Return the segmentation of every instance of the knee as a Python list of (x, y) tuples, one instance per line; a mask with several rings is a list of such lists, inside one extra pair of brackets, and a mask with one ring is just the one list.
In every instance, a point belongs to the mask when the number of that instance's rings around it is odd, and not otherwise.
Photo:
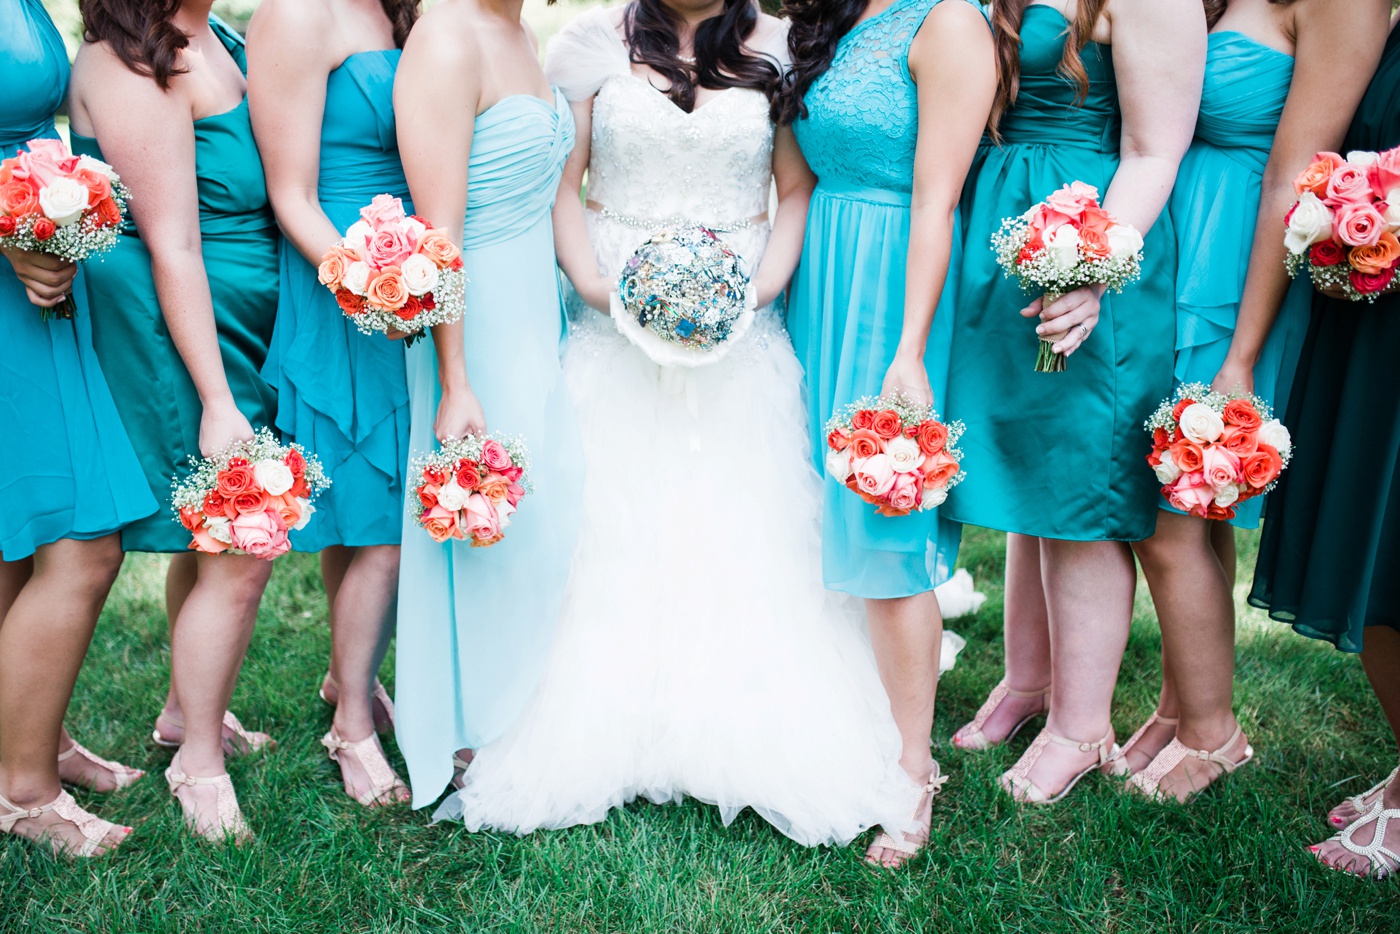
[(52, 556), (58, 560), (43, 560), (37, 570), (41, 573), (51, 572), (62, 574), (65, 590), (99, 602), (105, 600), (120, 571), (124, 557), (118, 537), (114, 535), (95, 540), (69, 543), (74, 547), (65, 550), (63, 554)]

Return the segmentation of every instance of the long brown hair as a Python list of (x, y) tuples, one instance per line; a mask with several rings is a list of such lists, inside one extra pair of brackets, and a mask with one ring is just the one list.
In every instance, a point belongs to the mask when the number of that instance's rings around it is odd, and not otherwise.
[(623, 16), (630, 61), (650, 68), (671, 83), (666, 95), (682, 110), (690, 113), (695, 107), (697, 87), (710, 89), (747, 88), (761, 91), (772, 101), (783, 82), (778, 65), (772, 58), (748, 51), (744, 43), (754, 32), (758, 22), (758, 12), (751, 0), (725, 0), (722, 12), (701, 22), (693, 35), (694, 64), (683, 63), (678, 57), (680, 16), (659, 0), (632, 0)]
[[(1019, 93), (1020, 77), (1020, 31), (1025, 10), (1032, 0), (992, 0), (990, 11), (998, 65), (998, 85), (989, 125), (990, 132), (996, 139), (999, 121), (1014, 104)], [(1090, 88), (1088, 76), (1079, 54), (1092, 39), (1094, 29), (1107, 0), (1077, 0), (1075, 13), (1069, 24), (1065, 46), (1057, 71), (1076, 85), (1078, 101), (1083, 102)]]
[(780, 94), (774, 98), (771, 108), (771, 118), (780, 125), (787, 125), (806, 115), (805, 95), (810, 88), (830, 67), (834, 59), (838, 42), (856, 25), (870, 0), (784, 0), (782, 10), (789, 20), (788, 45), (791, 67), (785, 76)]
[(382, 7), (392, 26), (395, 47), (403, 49), (409, 34), (417, 19), (421, 14), (421, 0), (381, 0)]

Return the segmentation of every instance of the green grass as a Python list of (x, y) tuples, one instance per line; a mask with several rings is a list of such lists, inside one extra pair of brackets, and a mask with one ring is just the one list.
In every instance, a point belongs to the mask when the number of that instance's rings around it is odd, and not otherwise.
[[(979, 757), (953, 751), (945, 738), (973, 712), (999, 675), (1001, 539), (990, 533), (969, 530), (962, 558), (991, 598), (976, 618), (956, 623), (970, 644), (942, 687), (934, 750), (954, 779), (937, 802), (931, 851), (905, 872), (875, 874), (860, 863), (860, 848), (802, 850), (747, 812), (727, 830), (707, 807), (634, 805), (598, 826), (517, 838), (428, 824), (426, 812), (367, 813), (345, 798), (317, 742), (330, 716), (314, 695), (329, 647), (314, 559), (296, 555), (279, 562), (234, 704), (246, 722), (274, 732), (281, 745), (268, 755), (233, 763), (232, 772), (258, 839), (245, 849), (213, 850), (188, 838), (159, 776), (169, 757), (148, 740), (168, 674), (159, 558), (133, 557), (113, 593), (73, 704), (69, 724), (89, 746), (154, 773), (124, 795), (79, 798), (106, 817), (138, 825), (137, 833), (113, 858), (92, 864), (58, 862), (15, 840), (0, 837), (0, 931), (57, 932), (687, 932), (1145, 932), (1168, 931), (1376, 932), (1400, 930), (1400, 903), (1393, 885), (1360, 883), (1314, 866), (1302, 847), (1328, 833), (1322, 815), (1335, 800), (1369, 785), (1393, 766), (1394, 748), (1355, 659), (1303, 639), (1249, 611), (1240, 618), (1238, 707), (1259, 754), (1256, 763), (1186, 808), (1133, 801), (1096, 776), (1053, 810), (1023, 811), (995, 793), (993, 781), (1029, 741)], [(1119, 689), (1115, 725), (1126, 736), (1153, 708), (1159, 640), (1144, 594)], [(813, 749), (813, 769), (840, 749)], [(1254, 540), (1244, 538), (1246, 581)]]

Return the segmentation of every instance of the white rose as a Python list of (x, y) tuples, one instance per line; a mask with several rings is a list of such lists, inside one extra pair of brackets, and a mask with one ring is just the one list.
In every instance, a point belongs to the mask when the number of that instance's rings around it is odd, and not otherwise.
[(464, 508), (470, 495), (468, 491), (461, 487), (453, 477), (441, 487), (437, 495), (439, 505), (448, 510), (455, 512)]
[(1237, 484), (1232, 483), (1226, 485), (1218, 491), (1214, 500), (1215, 505), (1219, 507), (1224, 508), (1231, 506), (1239, 499), (1240, 488)]
[(914, 439), (901, 435), (886, 442), (885, 453), (890, 459), (896, 473), (910, 473), (915, 471), (921, 463), (923, 456), (918, 444)]
[(1333, 229), (1333, 213), (1312, 191), (1306, 191), (1300, 197), (1289, 219), (1285, 239), (1286, 248), (1293, 254), (1303, 254), (1314, 244), (1331, 237)]
[(372, 227), (363, 220), (358, 220), (348, 228), (343, 241), (343, 245), (355, 251), (363, 261), (367, 255), (367, 242), (374, 232)]
[(1279, 451), (1280, 455), (1287, 455), (1291, 450), (1291, 436), (1287, 428), (1276, 418), (1263, 424), (1260, 428), (1257, 436), (1259, 443), (1269, 445)]
[(342, 286), (361, 298), (366, 295), (370, 272), (368, 265), (363, 262), (353, 262), (346, 268), (344, 277), (342, 281)]
[(39, 201), (43, 214), (59, 226), (67, 226), (77, 222), (87, 208), (89, 192), (87, 188), (72, 178), (58, 178), (39, 192)]
[(920, 511), (925, 511), (937, 508), (946, 501), (948, 494), (947, 486), (930, 489), (924, 489), (922, 492), (922, 499), (920, 505)]
[(1063, 225), (1049, 234), (1046, 239), (1046, 248), (1056, 266), (1064, 270), (1073, 269), (1080, 261), (1079, 251), (1080, 239), (1079, 232), (1069, 225)]
[(510, 525), (510, 517), (512, 513), (516, 511), (516, 507), (511, 505), (508, 500), (502, 500), (496, 507), (498, 522), (498, 526), (502, 531)]
[(1201, 403), (1192, 403), (1183, 411), (1178, 421), (1182, 433), (1190, 440), (1198, 444), (1209, 444), (1219, 439), (1224, 429), (1224, 423), (1221, 415), (1208, 406)]
[(440, 275), (437, 265), (427, 257), (421, 254), (415, 254), (407, 259), (402, 265), (401, 270), (405, 286), (411, 295), (420, 297), (437, 287)]
[(78, 159), (78, 168), (94, 172), (105, 176), (109, 181), (115, 183), (120, 179), (109, 164), (87, 155), (80, 155)]
[(1353, 151), (1346, 154), (1346, 161), (1358, 167), (1366, 167), (1376, 163), (1379, 158), (1378, 153), (1369, 151)]
[(1154, 469), (1158, 481), (1164, 485), (1170, 484), (1176, 481), (1181, 475), (1181, 470), (1175, 463), (1170, 451), (1166, 451), (1161, 455), (1160, 462)]
[(1140, 232), (1130, 225), (1119, 223), (1109, 228), (1106, 239), (1112, 256), (1131, 256), (1140, 253), (1144, 246), (1144, 241)]
[(311, 504), (309, 498), (297, 497), (296, 500), (301, 509), (301, 517), (292, 530), (299, 531), (305, 528), (316, 511), (315, 507)]
[(1400, 187), (1389, 192), (1386, 198), (1387, 204), (1387, 210), (1383, 213), (1383, 218), (1392, 233), (1400, 234)]
[(232, 544), (232, 538), (229, 519), (224, 517), (207, 517), (205, 521), (205, 528), (213, 539), (225, 544)]
[(290, 468), (280, 461), (269, 459), (259, 461), (253, 465), (254, 476), (259, 485), (271, 496), (279, 496), (289, 491), (296, 481)]
[(825, 461), (825, 466), (828, 473), (839, 482), (844, 484), (850, 476), (852, 470), (851, 463), (851, 452), (849, 446), (844, 451), (838, 451), (832, 450), (827, 453)]

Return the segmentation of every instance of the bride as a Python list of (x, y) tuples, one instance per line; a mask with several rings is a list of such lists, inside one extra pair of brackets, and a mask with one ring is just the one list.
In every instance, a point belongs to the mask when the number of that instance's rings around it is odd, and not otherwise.
[[(638, 795), (660, 804), (688, 795), (717, 806), (726, 825), (747, 805), (801, 845), (843, 844), (878, 822), (891, 831), (906, 829), (920, 790), (899, 766), (901, 744), (857, 604), (822, 589), (820, 566), (820, 481), (810, 466), (799, 364), (774, 306), (799, 259), (807, 203), (814, 181), (788, 127), (776, 132), (768, 113), (787, 59), (785, 26), (748, 0), (635, 0), (626, 6), (581, 14), (551, 45), (546, 72), (571, 102), (579, 134), (555, 206), (556, 250), (576, 293), (564, 370), (577, 410), (586, 463), (583, 525), (550, 661), (536, 696), (511, 730), (479, 751), (437, 817), (462, 818), (469, 827), (521, 832), (595, 822)], [(760, 310), (754, 324), (721, 361), (696, 369), (664, 370), (622, 337), (605, 314), (618, 272), (651, 230), (684, 221), (710, 226), (746, 259)], [(776, 181), (777, 207), (769, 217), (770, 190)]]

